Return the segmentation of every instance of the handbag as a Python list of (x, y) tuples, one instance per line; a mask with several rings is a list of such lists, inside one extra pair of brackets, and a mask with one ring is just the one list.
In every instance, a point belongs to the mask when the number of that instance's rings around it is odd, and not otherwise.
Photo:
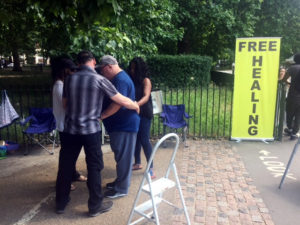
[(7, 95), (6, 90), (2, 90), (1, 93), (2, 97), (0, 107), (0, 129), (9, 125), (15, 120), (19, 118), (19, 116), (18, 114), (13, 107)]

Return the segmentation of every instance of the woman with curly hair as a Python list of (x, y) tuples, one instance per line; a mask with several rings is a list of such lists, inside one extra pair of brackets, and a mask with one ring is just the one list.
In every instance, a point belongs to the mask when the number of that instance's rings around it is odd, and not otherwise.
[[(149, 72), (148, 67), (145, 61), (140, 57), (136, 57), (130, 62), (128, 71), (130, 76), (133, 81), (135, 86), (135, 90), (136, 100), (140, 108), (140, 123), (137, 138), (135, 150), (135, 162), (132, 169), (137, 170), (142, 169), (140, 153), (141, 153), (141, 147), (143, 147), (144, 151), (147, 161), (149, 161), (152, 151), (152, 146), (150, 142), (150, 131), (151, 123), (153, 116), (153, 109), (151, 97), (151, 92), (152, 86), (151, 81), (149, 77)], [(152, 180), (156, 177), (153, 170), (153, 162), (150, 167), (150, 173)]]

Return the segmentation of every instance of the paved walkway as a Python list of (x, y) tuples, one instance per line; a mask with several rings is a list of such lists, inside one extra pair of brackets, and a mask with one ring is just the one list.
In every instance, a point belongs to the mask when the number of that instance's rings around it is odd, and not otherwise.
[[(246, 170), (242, 160), (229, 141), (196, 140), (188, 140), (189, 147), (185, 148), (181, 145), (176, 158), (176, 162), (184, 195), (190, 216), (191, 224), (196, 225), (218, 225), (225, 224), (236, 225), (265, 224), (270, 225), (274, 224), (268, 210), (252, 180)], [(42, 150), (32, 151), (29, 156), (17, 155), (8, 156), (8, 158), (0, 161), (0, 188), (1, 192), (0, 199), (0, 212), (1, 224), (41, 224), (54, 225), (61, 224), (68, 225), (86, 224), (121, 225), (126, 224), (129, 214), (143, 174), (143, 170), (133, 172), (129, 196), (115, 200), (113, 209), (109, 212), (94, 218), (87, 218), (87, 201), (88, 195), (85, 183), (76, 183), (77, 189), (70, 194), (72, 199), (66, 210), (65, 214), (59, 215), (54, 214), (54, 187), (57, 168), (58, 148), (53, 157)], [(180, 210), (170, 210), (161, 205), (159, 211), (162, 218), (161, 224), (171, 224), (176, 225), (187, 224), (184, 215)], [(115, 167), (113, 155), (107, 145), (104, 156), (105, 167), (102, 173), (103, 181), (103, 187), (107, 182), (111, 182), (115, 175)], [(172, 149), (170, 148), (160, 150), (154, 162), (155, 171), (158, 177), (162, 176)], [(85, 175), (86, 170), (84, 154), (81, 154), (77, 164), (77, 169)], [(172, 191), (165, 195), (180, 205), (178, 194)], [(143, 157), (143, 163), (145, 168), (145, 161)]]
[[(188, 209), (190, 215), (191, 223), (195, 225), (206, 224), (206, 225), (225, 224), (240, 225), (265, 224), (270, 225), (274, 224), (268, 210), (252, 180), (249, 176), (240, 157), (232, 147), (231, 143), (227, 141), (220, 141), (202, 140), (200, 141), (190, 141), (188, 148), (184, 148), (176, 160), (180, 163), (179, 170), (182, 187)], [(185, 219), (184, 214), (180, 213), (173, 217), (173, 224), (185, 224)]]

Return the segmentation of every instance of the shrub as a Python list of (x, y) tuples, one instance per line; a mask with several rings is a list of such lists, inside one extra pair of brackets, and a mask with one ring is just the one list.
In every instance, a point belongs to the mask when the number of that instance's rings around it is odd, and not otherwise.
[(151, 78), (154, 87), (160, 85), (165, 85), (169, 87), (180, 87), (188, 85), (192, 85), (207, 84), (210, 82), (210, 71), (212, 63), (212, 58), (207, 56), (189, 55), (180, 55), (176, 56), (166, 55), (156, 55), (147, 58), (147, 62), (149, 66)]

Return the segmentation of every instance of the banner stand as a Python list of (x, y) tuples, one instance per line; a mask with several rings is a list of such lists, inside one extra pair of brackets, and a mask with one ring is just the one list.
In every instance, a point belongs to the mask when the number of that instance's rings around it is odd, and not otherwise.
[(235, 61), (234, 88), (232, 114), (231, 139), (240, 142), (241, 140), (254, 141), (261, 141), (266, 143), (269, 141), (274, 141), (274, 123), (276, 107), (279, 63), (280, 47), (281, 37), (253, 37), (249, 38), (236, 38)]
[(267, 144), (269, 144), (269, 142), (274, 141), (274, 138), (259, 139), (245, 138), (231, 138), (232, 141), (236, 141), (236, 143), (239, 143), (243, 141), (243, 140), (248, 141), (259, 141), (263, 142)]

